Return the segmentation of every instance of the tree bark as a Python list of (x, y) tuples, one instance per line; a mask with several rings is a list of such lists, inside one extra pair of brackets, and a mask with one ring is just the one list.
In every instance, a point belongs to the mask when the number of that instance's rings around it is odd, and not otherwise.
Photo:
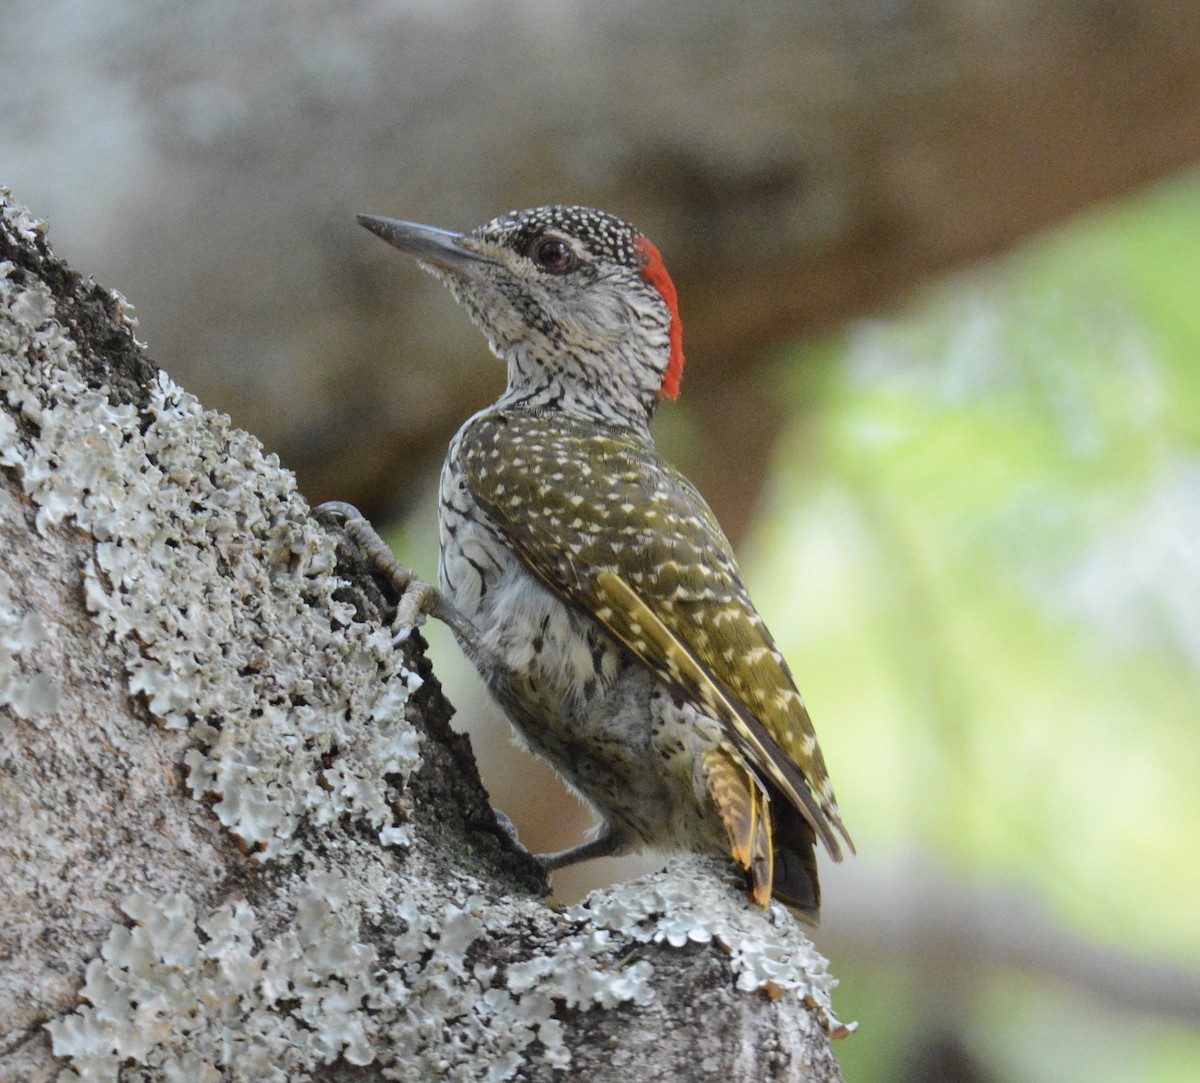
[(708, 1079), (824, 1081), (841, 1079), (827, 1037), (846, 1032), (831, 1013), (826, 963), (783, 909), (760, 914), (718, 863), (678, 858), (659, 874), (597, 893), (567, 912), (546, 903), (541, 869), (497, 828), (465, 738), (457, 736), (418, 635), (396, 649), (382, 620), (391, 604), (355, 551), (315, 523), (290, 474), (225, 417), (208, 411), (147, 360), (120, 296), (79, 278), (49, 253), (44, 228), (4, 194), (0, 213), (0, 528), (4, 545), (0, 573), (0, 862), (0, 1080)]

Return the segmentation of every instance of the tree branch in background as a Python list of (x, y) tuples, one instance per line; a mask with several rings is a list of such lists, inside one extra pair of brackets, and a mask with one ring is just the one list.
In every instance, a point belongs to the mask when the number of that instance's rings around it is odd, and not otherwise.
[(432, 15), (420, 4), (358, 7), (209, 0), (201, 16), (185, 5), (145, 21), (130, 0), (97, 7), (87, 33), (61, 40), (51, 54), (30, 52), (26, 41), (51, 38), (64, 13), (59, 3), (29, 5), (13, 15), (0, 51), (15, 99), (0, 115), (0, 141), (22, 191), (55, 217), (58, 242), (77, 264), (124, 284), (145, 314), (145, 333), (181, 381), (278, 449), (313, 499), (348, 498), (377, 520), (411, 505), (414, 475), (435, 466), (460, 419), (492, 399), (503, 378), (444, 294), (373, 247), (352, 222), (358, 210), (467, 229), (502, 211), (543, 202), (580, 202), (623, 214), (654, 236), (680, 289), (688, 362), (683, 400), (704, 445), (688, 468), (736, 541), (752, 509), (779, 424), (778, 389), (765, 385), (771, 351), (787, 336), (829, 328), (898, 300), (948, 270), (992, 256), (1044, 228), (1200, 159), (1200, 6), (1162, 0), (884, 4), (787, 3), (735, 8), (718, 0), (689, 5), (686, 19), (671, 2), (598, 5), (568, 0), (553, 9), (465, 0)]

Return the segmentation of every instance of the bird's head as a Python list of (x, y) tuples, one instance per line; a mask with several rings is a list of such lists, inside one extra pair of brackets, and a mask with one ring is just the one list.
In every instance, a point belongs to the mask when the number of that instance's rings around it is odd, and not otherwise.
[(360, 223), (394, 246), (410, 254), (448, 286), (487, 337), (494, 352), (508, 364), (508, 398), (629, 423), (645, 424), (662, 397), (674, 398), (678, 393), (683, 364), (681, 329), (674, 286), (653, 243), (625, 221), (604, 212), (576, 206), (549, 206), (503, 215), (469, 233), (459, 234), (413, 223), (360, 214)]

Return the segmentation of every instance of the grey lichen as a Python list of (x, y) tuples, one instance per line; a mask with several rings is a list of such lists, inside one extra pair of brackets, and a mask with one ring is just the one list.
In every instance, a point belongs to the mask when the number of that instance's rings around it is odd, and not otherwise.
[[(420, 764), (417, 732), (406, 716), (419, 683), (384, 628), (363, 622), (339, 599), (332, 540), (311, 521), (291, 478), (260, 445), (159, 374), (131, 406), (82, 376), (77, 349), (45, 282), (0, 260), (0, 468), (17, 479), (40, 536), (73, 530), (89, 538), (79, 586), (97, 635), (116, 658), (125, 689), (163, 729), (185, 737), (186, 785), (252, 853), (262, 874), (238, 888), (202, 882), (171, 890), (129, 889), (118, 895), (122, 913), (87, 966), (80, 1006), (47, 1024), (54, 1053), (68, 1062), (60, 1081), (296, 1081), (319, 1077), (324, 1065), (372, 1066), (377, 1078), (489, 1080), (575, 1071), (581, 1051), (572, 1021), (599, 1010), (652, 1015), (662, 1000), (661, 971), (644, 953), (720, 943), (728, 952), (739, 989), (809, 1002), (830, 1032), (836, 1032), (825, 963), (783, 910), (763, 916), (711, 861), (678, 860), (656, 876), (610, 888), (564, 914), (523, 895), (504, 895), (421, 846), (397, 811), (400, 785)], [(38, 663), (54, 633), (7, 575), (0, 575), (0, 706), (13, 712), (12, 725), (55, 711), (59, 691)], [(41, 224), (1, 199), (9, 235), (36, 242)], [(121, 322), (132, 331), (131, 313), (113, 300)]]
[[(110, 401), (104, 389), (89, 387), (72, 365), (75, 346), (55, 315), (55, 303), (44, 283), (19, 284), (6, 264), (3, 277), (0, 392), (25, 424), (0, 427), (0, 464), (18, 472), (25, 493), (36, 505), (39, 532), (77, 527), (96, 538), (94, 557), (84, 572), (85, 599), (100, 628), (123, 648), (128, 688), (166, 728), (190, 728), (195, 741), (185, 760), (194, 796), (213, 796), (220, 821), (264, 858), (294, 852), (297, 826), (307, 818), (321, 825), (344, 815), (362, 818), (390, 842), (406, 841), (404, 826), (396, 824), (387, 777), (408, 775), (418, 764), (418, 734), (405, 717), (405, 704), (420, 679), (405, 667), (386, 630), (354, 621), (352, 606), (335, 600), (334, 541), (312, 521), (291, 477), (258, 443), (159, 374), (144, 408)], [(31, 677), (8, 694), (44, 705), (54, 697)], [(346, 679), (366, 666), (377, 675), (373, 682)], [(318, 678), (306, 664), (315, 651), (324, 661)]]
[[(198, 918), (194, 901), (180, 893), (155, 900), (137, 894), (122, 905), (135, 927), (117, 926), (87, 970), (86, 1007), (50, 1025), (56, 1054), (71, 1058), (72, 1069), (60, 1075), (60, 1083), (115, 1080), (301, 1080), (320, 1065), (340, 1060), (357, 1066), (378, 1062), (387, 1078), (415, 1082), (431, 1078), (507, 1080), (532, 1057), (565, 1071), (573, 1064), (558, 1011), (650, 1004), (656, 999), (655, 966), (644, 960), (626, 962), (632, 944), (664, 941), (678, 945), (719, 940), (733, 955), (741, 989), (751, 991), (771, 983), (816, 1003), (827, 1030), (844, 1032), (830, 1011), (824, 962), (784, 913), (758, 926), (737, 889), (681, 860), (658, 875), (598, 893), (564, 917), (528, 902), (502, 902), (471, 892), (468, 882), (452, 903), (415, 885), (407, 898), (385, 902), (349, 885), (344, 872), (313, 863), (286, 888), (287, 926), (273, 938), (250, 905), (234, 900)], [(535, 932), (543, 947), (521, 959), (503, 961), (517, 940)], [(365, 930), (381, 926), (399, 930), (381, 939)]]
[[(19, 717), (24, 718), (53, 713), (57, 708), (62, 692), (51, 674), (37, 667), (31, 655), (48, 640), (47, 624), (40, 614), (22, 605), (17, 585), (4, 569), (0, 567), (0, 708), (8, 707)], [(0, 737), (5, 736), (10, 728), (4, 715), (0, 713)], [(3, 425), (0, 423), (0, 444), (4, 438)], [(6, 415), (0, 415), (0, 422), (7, 419)]]
[[(137, 1065), (118, 1076), (124, 1079), (183, 1080), (220, 1079), (282, 1081), (304, 1079), (317, 1066), (340, 1059), (357, 1066), (380, 1060), (390, 1078), (418, 1081), (433, 1077), (507, 1079), (525, 1059), (532, 1041), (541, 1040), (547, 1058), (565, 1066), (569, 1061), (554, 1014), (556, 1001), (543, 990), (507, 989), (498, 967), (472, 963), (470, 953), (481, 942), (506, 933), (512, 913), (500, 918), (492, 902), (474, 894), (450, 904), (417, 893), (392, 905), (386, 922), (400, 930), (378, 947), (361, 937), (365, 901), (349, 888), (343, 871), (313, 866), (288, 886), (283, 901), (291, 916), (285, 931), (271, 939), (260, 918), (245, 901), (227, 903), (198, 919), (194, 902), (181, 893), (155, 900), (136, 894), (122, 904), (135, 928), (116, 927), (89, 968), (82, 994), (90, 1005), (50, 1026), (57, 1055), (71, 1057), (72, 1069), (60, 1075), (61, 1082), (116, 1080), (119, 1065)], [(577, 953), (594, 969), (602, 953)], [(623, 998), (619, 990), (604, 998), (612, 1004)]]
[(569, 917), (601, 927), (640, 942), (666, 943), (678, 948), (689, 943), (718, 943), (728, 951), (738, 988), (746, 992), (790, 993), (798, 996), (816, 1011), (828, 1034), (839, 1038), (853, 1031), (855, 1024), (840, 1024), (833, 1012), (830, 995), (837, 982), (828, 971), (828, 965), (792, 915), (780, 904), (774, 902), (766, 915), (743, 904), (743, 887), (729, 877), (729, 871), (706, 857), (677, 857), (661, 872), (638, 879), (635, 891), (626, 890), (627, 884), (596, 891), (568, 912)]
[[(319, 1065), (340, 1060), (359, 1066), (378, 1061), (388, 1079), (509, 1080), (532, 1056), (561, 1071), (573, 1064), (558, 1010), (652, 1004), (656, 996), (654, 965), (644, 960), (627, 962), (631, 943), (722, 943), (734, 958), (740, 987), (749, 992), (773, 984), (814, 1002), (828, 1031), (844, 1032), (829, 1007), (826, 965), (785, 913), (758, 922), (735, 887), (683, 860), (652, 877), (597, 893), (564, 917), (525, 901), (503, 902), (472, 892), (467, 881), (452, 903), (414, 884), (406, 898), (386, 901), (315, 860), (285, 889), (286, 928), (273, 937), (248, 903), (233, 900), (198, 918), (194, 901), (181, 893), (155, 900), (136, 894), (122, 905), (135, 927), (114, 927), (98, 958), (89, 963), (83, 994), (89, 1005), (50, 1025), (55, 1052), (72, 1060), (60, 1083), (115, 1080), (302, 1080)], [(520, 960), (503, 958), (532, 932), (543, 946)], [(366, 928), (398, 930), (381, 939)]]
[(232, 1079), (279, 1081), (302, 1079), (310, 1068), (340, 1058), (353, 1065), (369, 1064), (375, 1057), (368, 1002), (374, 983), (375, 948), (356, 941), (340, 877), (327, 872), (316, 872), (292, 888), (293, 925), (267, 944), (260, 917), (246, 901), (231, 901), (198, 918), (193, 900), (181, 892), (155, 900), (136, 894), (123, 901), (122, 908), (136, 924), (131, 928), (115, 927), (98, 956), (89, 963), (82, 993), (90, 1006), (49, 1025), (56, 1054), (71, 1059), (72, 1068), (59, 1074), (60, 1083), (123, 1079), (189, 1081)]

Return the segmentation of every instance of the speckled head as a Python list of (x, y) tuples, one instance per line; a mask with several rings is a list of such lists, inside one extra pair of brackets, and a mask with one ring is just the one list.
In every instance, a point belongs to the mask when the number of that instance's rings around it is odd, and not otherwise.
[(653, 243), (626, 221), (604, 212), (577, 206), (549, 206), (505, 214), (465, 235), (404, 222), (359, 215), (359, 222), (401, 250), (407, 251), (447, 284), (487, 336), (494, 352), (509, 364), (508, 399), (625, 422), (645, 423), (662, 397), (677, 397), (683, 365), (682, 335), (675, 288)]

